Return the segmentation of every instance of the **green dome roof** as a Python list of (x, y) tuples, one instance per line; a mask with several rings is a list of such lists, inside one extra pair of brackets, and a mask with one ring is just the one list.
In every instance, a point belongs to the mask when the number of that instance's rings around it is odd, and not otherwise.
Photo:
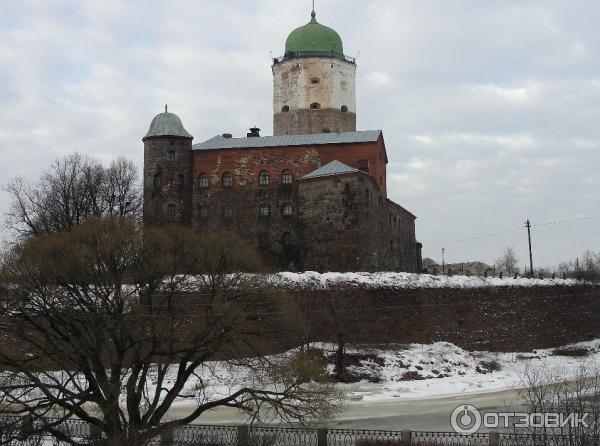
[(316, 19), (316, 14), (313, 10), (311, 21), (307, 24), (294, 30), (287, 39), (285, 47), (286, 54), (293, 53), (308, 56), (312, 53), (321, 53), (318, 55), (326, 55), (326, 53), (343, 56), (343, 43), (338, 33), (334, 30), (318, 23)]
[(167, 108), (165, 105), (165, 112), (157, 115), (152, 121), (148, 132), (142, 140), (152, 137), (168, 136), (188, 138), (193, 138), (185, 129), (180, 118), (175, 114), (167, 112)]

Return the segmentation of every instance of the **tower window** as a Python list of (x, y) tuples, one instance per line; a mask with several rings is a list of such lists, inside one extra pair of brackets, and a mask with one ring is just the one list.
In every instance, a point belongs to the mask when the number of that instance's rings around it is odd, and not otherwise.
[(175, 151), (170, 151), (169, 154), (169, 161), (171, 162), (175, 162), (176, 158)]
[(199, 176), (198, 183), (199, 188), (208, 188), (209, 186), (209, 179), (207, 174), (205, 173), (203, 173)]
[(260, 217), (265, 218), (269, 218), (270, 216), (270, 211), (271, 213), (270, 206), (267, 204), (262, 204), (259, 208), (259, 213)]
[(341, 108), (341, 112), (343, 113), (347, 113), (348, 111), (348, 107), (345, 105), (344, 104)]
[(231, 218), (233, 215), (233, 209), (231, 207), (227, 207), (226, 209), (225, 207), (223, 214), (225, 218)]
[(269, 173), (266, 171), (261, 171), (259, 175), (259, 185), (262, 186), (268, 186), (269, 184)]
[(231, 173), (227, 172), (225, 172), (222, 177), (222, 183), (223, 187), (231, 187), (233, 183), (233, 177)]
[(161, 182), (162, 184), (161, 177), (161, 173), (156, 173), (154, 176), (153, 181), (154, 187), (158, 188), (161, 187)]
[(206, 218), (208, 215), (208, 208), (205, 206), (200, 206), (199, 209), (199, 216), (202, 218)]
[(183, 174), (179, 174), (177, 177), (177, 185), (179, 188), (183, 187), (185, 182), (185, 178)]
[(318, 84), (320, 83), (320, 79), (317, 77), (312, 77), (310, 80), (311, 84)]
[(282, 113), (286, 113), (290, 111), (290, 107), (288, 105), (284, 105), (282, 108)]
[(291, 204), (287, 203), (285, 203), (282, 207), (282, 215), (288, 217), (293, 215), (293, 207)]
[(174, 218), (176, 213), (176, 208), (175, 204), (168, 204), (167, 210), (167, 214), (169, 218)]
[(310, 109), (315, 110), (321, 109), (321, 107), (320, 103), (316, 102), (315, 102), (311, 104), (310, 105)]
[(283, 233), (281, 238), (281, 242), (284, 246), (288, 246), (292, 245), (292, 235), (290, 232), (286, 232), (284, 233)]
[(284, 170), (282, 174), (282, 184), (292, 184), (293, 182), (293, 176), (290, 170)]

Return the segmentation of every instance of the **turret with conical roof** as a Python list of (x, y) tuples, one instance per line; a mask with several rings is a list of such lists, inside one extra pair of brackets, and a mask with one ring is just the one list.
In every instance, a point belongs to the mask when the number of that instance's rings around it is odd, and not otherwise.
[(152, 225), (168, 223), (186, 224), (190, 222), (191, 216), (193, 181), (192, 177), (193, 167), (192, 144), (193, 137), (185, 129), (181, 120), (176, 114), (170, 113), (165, 105), (165, 112), (157, 115), (153, 118), (147, 133), (143, 138), (144, 146), (144, 223)]
[(355, 83), (356, 65), (354, 60), (345, 56), (342, 39), (334, 29), (320, 24), (317, 20), (315, 11), (312, 11), (309, 23), (293, 30), (286, 39), (284, 56), (274, 60), (273, 68), (274, 90), (274, 135), (297, 134), (309, 134), (333, 132), (347, 132), (356, 130), (356, 110)]

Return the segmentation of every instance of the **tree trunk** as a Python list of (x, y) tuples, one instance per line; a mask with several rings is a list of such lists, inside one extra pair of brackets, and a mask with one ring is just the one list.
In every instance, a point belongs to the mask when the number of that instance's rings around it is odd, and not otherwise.
[(344, 338), (343, 334), (339, 333), (337, 337), (337, 341), (338, 347), (336, 351), (335, 360), (335, 366), (336, 378), (339, 382), (343, 382), (345, 378), (345, 347)]

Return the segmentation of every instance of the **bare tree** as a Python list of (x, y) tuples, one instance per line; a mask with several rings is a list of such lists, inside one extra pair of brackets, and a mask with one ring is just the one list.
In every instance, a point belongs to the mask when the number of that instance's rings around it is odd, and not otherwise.
[(496, 267), (499, 272), (503, 272), (511, 275), (518, 271), (517, 266), (518, 259), (516, 257), (514, 249), (511, 247), (507, 247), (501, 257), (496, 260)]
[(132, 162), (122, 158), (117, 159), (107, 168), (96, 161), (78, 154), (74, 154), (58, 160), (42, 175), (38, 184), (30, 184), (22, 178), (15, 178), (5, 188), (12, 198), (11, 207), (6, 220), (8, 226), (20, 237), (28, 237), (68, 230), (91, 216), (110, 216), (115, 215), (139, 218), (142, 207), (142, 197), (135, 167)]
[[(30, 433), (45, 432), (66, 443), (76, 445), (147, 445), (152, 438), (198, 419), (207, 411), (221, 406), (241, 409), (251, 418), (305, 421), (331, 415), (340, 401), (334, 386), (311, 384), (304, 367), (300, 374), (295, 358), (289, 355), (269, 356), (273, 351), (272, 338), (285, 332), (299, 318), (288, 298), (247, 272), (260, 271), (261, 264), (254, 250), (232, 234), (197, 234), (188, 228), (148, 229), (142, 234), (137, 226), (124, 218), (90, 219), (67, 232), (33, 238), (13, 248), (3, 259), (2, 272), (10, 285), (4, 288), (0, 334), (4, 341), (0, 353), (0, 365), (4, 369), (0, 391), (0, 410), (13, 411), (22, 420), (28, 420)], [(93, 438), (75, 438), (65, 433), (64, 423), (72, 418), (87, 422), (98, 435)], [(191, 402), (190, 414), (177, 417), (170, 410), (174, 402), (184, 400)], [(48, 416), (59, 417), (50, 422)]]
[(570, 415), (577, 417), (574, 421), (583, 419), (586, 423), (566, 422), (561, 425), (553, 424), (520, 428), (517, 432), (533, 434), (535, 439), (534, 444), (596, 444), (600, 439), (600, 372), (596, 366), (581, 361), (578, 367), (572, 371), (560, 368), (527, 369), (521, 378), (522, 382), (521, 399), (531, 413), (542, 414), (556, 414), (564, 420), (568, 420)]

